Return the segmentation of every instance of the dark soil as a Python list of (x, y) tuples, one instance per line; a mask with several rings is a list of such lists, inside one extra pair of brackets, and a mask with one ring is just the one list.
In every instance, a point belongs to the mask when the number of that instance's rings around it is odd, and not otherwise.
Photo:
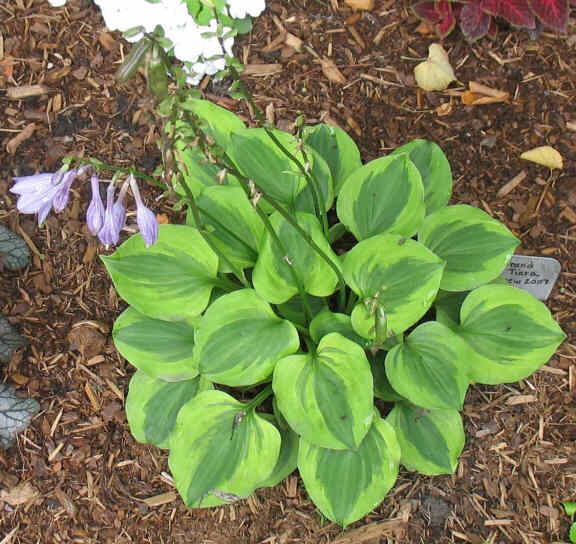
[[(117, 354), (109, 338), (113, 321), (123, 307), (97, 255), (103, 252), (83, 225), (88, 188), (77, 185), (71, 206), (38, 229), (34, 217), (17, 215), (14, 196), (7, 192), (13, 176), (55, 170), (66, 155), (89, 155), (119, 166), (133, 165), (151, 173), (159, 160), (151, 105), (141, 75), (121, 87), (114, 80), (115, 69), (129, 46), (116, 34), (107, 32), (97, 8), (88, 0), (69, 0), (69, 7), (54, 9), (42, 0), (4, 0), (0, 5), (0, 127), (0, 222), (25, 235), (34, 257), (24, 273), (4, 272), (0, 279), (0, 310), (31, 342), (0, 369), (0, 378), (41, 403), (42, 410), (14, 447), (0, 453), (0, 540), (1, 544), (72, 543), (267, 543), (274, 544), (307, 543), (546, 543), (567, 540), (568, 522), (560, 502), (576, 498), (576, 323), (573, 316), (576, 291), (576, 21), (572, 17), (567, 36), (544, 34), (535, 42), (524, 32), (501, 28), (496, 41), (483, 40), (470, 47), (457, 32), (444, 41), (459, 80), (446, 92), (422, 93), (415, 85), (411, 71), (435, 38), (426, 34), (403, 1), (378, 0), (370, 13), (354, 14), (342, 3), (317, 1), (271, 2), (251, 34), (238, 41), (237, 57), (250, 67), (245, 80), (269, 120), (287, 130), (300, 113), (310, 122), (336, 122), (356, 139), (365, 160), (373, 159), (412, 139), (425, 138), (438, 142), (451, 160), (456, 184), (453, 202), (478, 206), (503, 222), (522, 239), (521, 253), (554, 257), (562, 263), (562, 273), (547, 303), (569, 337), (549, 363), (528, 379), (507, 386), (472, 386), (464, 409), (467, 441), (456, 475), (427, 477), (402, 471), (394, 489), (380, 507), (344, 532), (334, 524), (322, 523), (296, 474), (274, 489), (260, 491), (247, 501), (210, 510), (187, 511), (170, 484), (165, 453), (132, 440), (122, 407), (132, 367)], [(546, 168), (519, 159), (520, 153), (539, 145), (552, 145), (564, 156), (565, 168), (550, 175)], [(467, 107), (460, 96), (471, 80), (509, 93), (509, 101)], [(247, 105), (227, 98), (223, 87), (206, 81), (209, 98), (253, 120)], [(147, 191), (155, 211), (174, 223), (182, 220), (164, 201), (154, 202), (152, 187)], [(321, 57), (330, 57), (342, 73), (341, 84), (331, 81), (320, 65)], [(10, 100), (5, 90), (43, 84), (40, 94)], [(303, 40), (300, 52), (286, 47), (279, 37), (285, 31)], [(507, 194), (497, 193), (507, 182), (524, 171), (524, 180)]]

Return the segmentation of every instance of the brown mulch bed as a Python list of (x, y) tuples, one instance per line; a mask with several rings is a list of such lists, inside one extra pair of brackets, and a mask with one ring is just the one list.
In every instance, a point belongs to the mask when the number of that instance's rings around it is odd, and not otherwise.
[[(497, 40), (468, 45), (457, 32), (444, 42), (460, 82), (447, 93), (423, 93), (415, 87), (411, 71), (434, 38), (417, 32), (418, 23), (402, 1), (378, 0), (370, 13), (355, 15), (336, 0), (329, 4), (319, 1), (271, 2), (251, 34), (238, 41), (237, 56), (250, 68), (245, 80), (270, 120), (287, 129), (301, 113), (310, 121), (335, 121), (353, 136), (368, 161), (417, 136), (439, 142), (451, 161), (456, 184), (453, 201), (477, 205), (508, 225), (522, 240), (521, 253), (556, 257), (563, 269), (548, 304), (569, 337), (549, 363), (530, 378), (509, 386), (471, 386), (464, 411), (467, 441), (456, 475), (429, 478), (403, 471), (388, 498), (375, 511), (343, 533), (336, 525), (322, 522), (296, 475), (274, 489), (260, 491), (247, 501), (210, 510), (188, 511), (176, 496), (168, 478), (165, 453), (133, 441), (122, 407), (132, 369), (116, 352), (109, 336), (113, 321), (123, 307), (97, 255), (102, 252), (83, 225), (88, 189), (77, 185), (72, 205), (38, 229), (32, 217), (18, 215), (8, 190), (12, 176), (56, 169), (62, 156), (81, 154), (151, 172), (159, 161), (150, 103), (141, 76), (120, 87), (113, 76), (128, 47), (117, 34), (106, 32), (98, 10), (87, 0), (70, 0), (67, 8), (54, 9), (42, 0), (11, 0), (1, 3), (0, 92), (0, 222), (24, 234), (34, 256), (24, 274), (4, 272), (0, 279), (0, 310), (31, 342), (0, 369), (0, 378), (41, 402), (42, 410), (14, 447), (0, 453), (0, 543), (31, 543), (327, 543), (548, 543), (567, 539), (568, 523), (559, 503), (576, 498), (576, 324), (573, 316), (576, 292), (576, 23), (572, 18), (567, 36), (544, 35), (534, 42), (523, 32), (502, 29)], [(519, 159), (520, 152), (544, 144), (555, 146), (564, 156), (565, 168), (549, 177), (545, 169)], [(509, 102), (466, 107), (458, 95), (472, 80), (509, 93)], [(250, 118), (249, 108), (224, 96), (222, 85), (206, 82), (210, 98)], [(303, 41), (299, 52), (286, 46), (280, 37), (287, 32)], [(340, 72), (339, 83), (322, 65), (322, 57), (331, 58)], [(152, 205), (174, 222), (180, 219), (163, 200)], [(9, 98), (5, 89), (34, 87), (25, 98)], [(507, 194), (498, 191), (519, 173), (524, 178)]]

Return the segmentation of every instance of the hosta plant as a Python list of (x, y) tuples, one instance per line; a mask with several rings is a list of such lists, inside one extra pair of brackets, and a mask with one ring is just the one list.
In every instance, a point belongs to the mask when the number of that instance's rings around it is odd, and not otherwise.
[(135, 439), (169, 450), (169, 466), (177, 488), (188, 507), (210, 507), (245, 498), (259, 488), (276, 485), (297, 468), (310, 497), (327, 518), (346, 526), (373, 510), (393, 487), (400, 466), (429, 475), (453, 473), (465, 442), (461, 411), (470, 383), (496, 384), (524, 379), (549, 359), (565, 336), (545, 305), (527, 293), (497, 281), (520, 241), (501, 223), (480, 210), (467, 205), (448, 205), (452, 187), (451, 168), (437, 144), (416, 139), (384, 157), (362, 164), (355, 142), (342, 130), (322, 124), (299, 129), (296, 136), (269, 128), (247, 128), (237, 116), (208, 102), (189, 97), (166, 126), (175, 142), (174, 187), (189, 211), (186, 225), (160, 225), (158, 241), (149, 249), (141, 235), (134, 235), (103, 261), (120, 295), (130, 306), (115, 321), (113, 336), (119, 352), (138, 369), (131, 381), (125, 409)]
[(417, 16), (432, 26), (440, 37), (444, 37), (451, 33), (457, 25), (469, 41), (474, 41), (487, 35), (494, 36), (496, 32), (496, 21), (499, 17), (515, 27), (536, 31), (540, 28), (548, 28), (558, 32), (565, 32), (567, 28), (570, 9), (570, 3), (576, 6), (575, 0), (420, 0), (412, 7)]

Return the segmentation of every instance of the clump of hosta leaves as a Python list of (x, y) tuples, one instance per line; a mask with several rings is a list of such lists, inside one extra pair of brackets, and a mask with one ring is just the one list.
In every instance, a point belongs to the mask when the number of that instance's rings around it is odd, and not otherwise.
[(266, 128), (246, 128), (240, 118), (208, 102), (189, 98), (167, 128), (174, 134), (178, 172), (174, 187), (189, 211), (187, 225), (161, 225), (157, 244), (148, 249), (140, 234), (132, 237), (104, 262), (120, 295), (131, 306), (115, 321), (114, 338), (118, 350), (138, 369), (131, 380), (126, 407), (131, 431), (137, 440), (169, 450), (169, 464), (177, 489), (188, 507), (208, 507), (246, 498), (258, 488), (275, 485), (297, 468), (311, 499), (327, 518), (346, 526), (375, 508), (395, 483), (400, 465), (427, 475), (453, 473), (465, 442), (461, 411), (470, 383), (496, 384), (517, 381), (530, 375), (550, 358), (565, 336), (545, 305), (527, 293), (498, 281), (519, 241), (504, 225), (480, 210), (467, 205), (448, 205), (452, 189), (452, 173), (445, 155), (435, 143), (416, 139), (384, 157), (362, 164), (357, 146), (343, 130), (322, 124), (302, 129), (297, 136)]

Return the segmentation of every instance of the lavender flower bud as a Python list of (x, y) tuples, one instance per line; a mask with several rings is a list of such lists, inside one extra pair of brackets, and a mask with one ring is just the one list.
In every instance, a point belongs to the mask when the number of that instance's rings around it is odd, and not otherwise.
[(98, 176), (94, 174), (91, 178), (92, 197), (86, 215), (86, 220), (89, 230), (93, 235), (97, 235), (103, 225), (105, 212), (104, 205), (100, 193)]
[(113, 209), (114, 205), (114, 195), (115, 189), (114, 184), (112, 181), (107, 189), (106, 208), (104, 214), (104, 219), (102, 227), (98, 232), (98, 236), (101, 242), (108, 248), (108, 247), (117, 243), (119, 239), (120, 228), (117, 228), (117, 225), (114, 219)]
[(76, 178), (77, 174), (77, 170), (73, 169), (65, 173), (60, 180), (59, 184), (57, 185), (58, 189), (55, 194), (53, 198), (53, 207), (56, 212), (62, 211), (66, 206), (68, 202), (69, 198), (70, 189), (72, 184)]
[(137, 207), (137, 223), (141, 234), (147, 247), (149, 247), (157, 241), (158, 235), (158, 222), (154, 213), (148, 208), (143, 203), (137, 183), (134, 177), (131, 174), (129, 180), (136, 203)]

